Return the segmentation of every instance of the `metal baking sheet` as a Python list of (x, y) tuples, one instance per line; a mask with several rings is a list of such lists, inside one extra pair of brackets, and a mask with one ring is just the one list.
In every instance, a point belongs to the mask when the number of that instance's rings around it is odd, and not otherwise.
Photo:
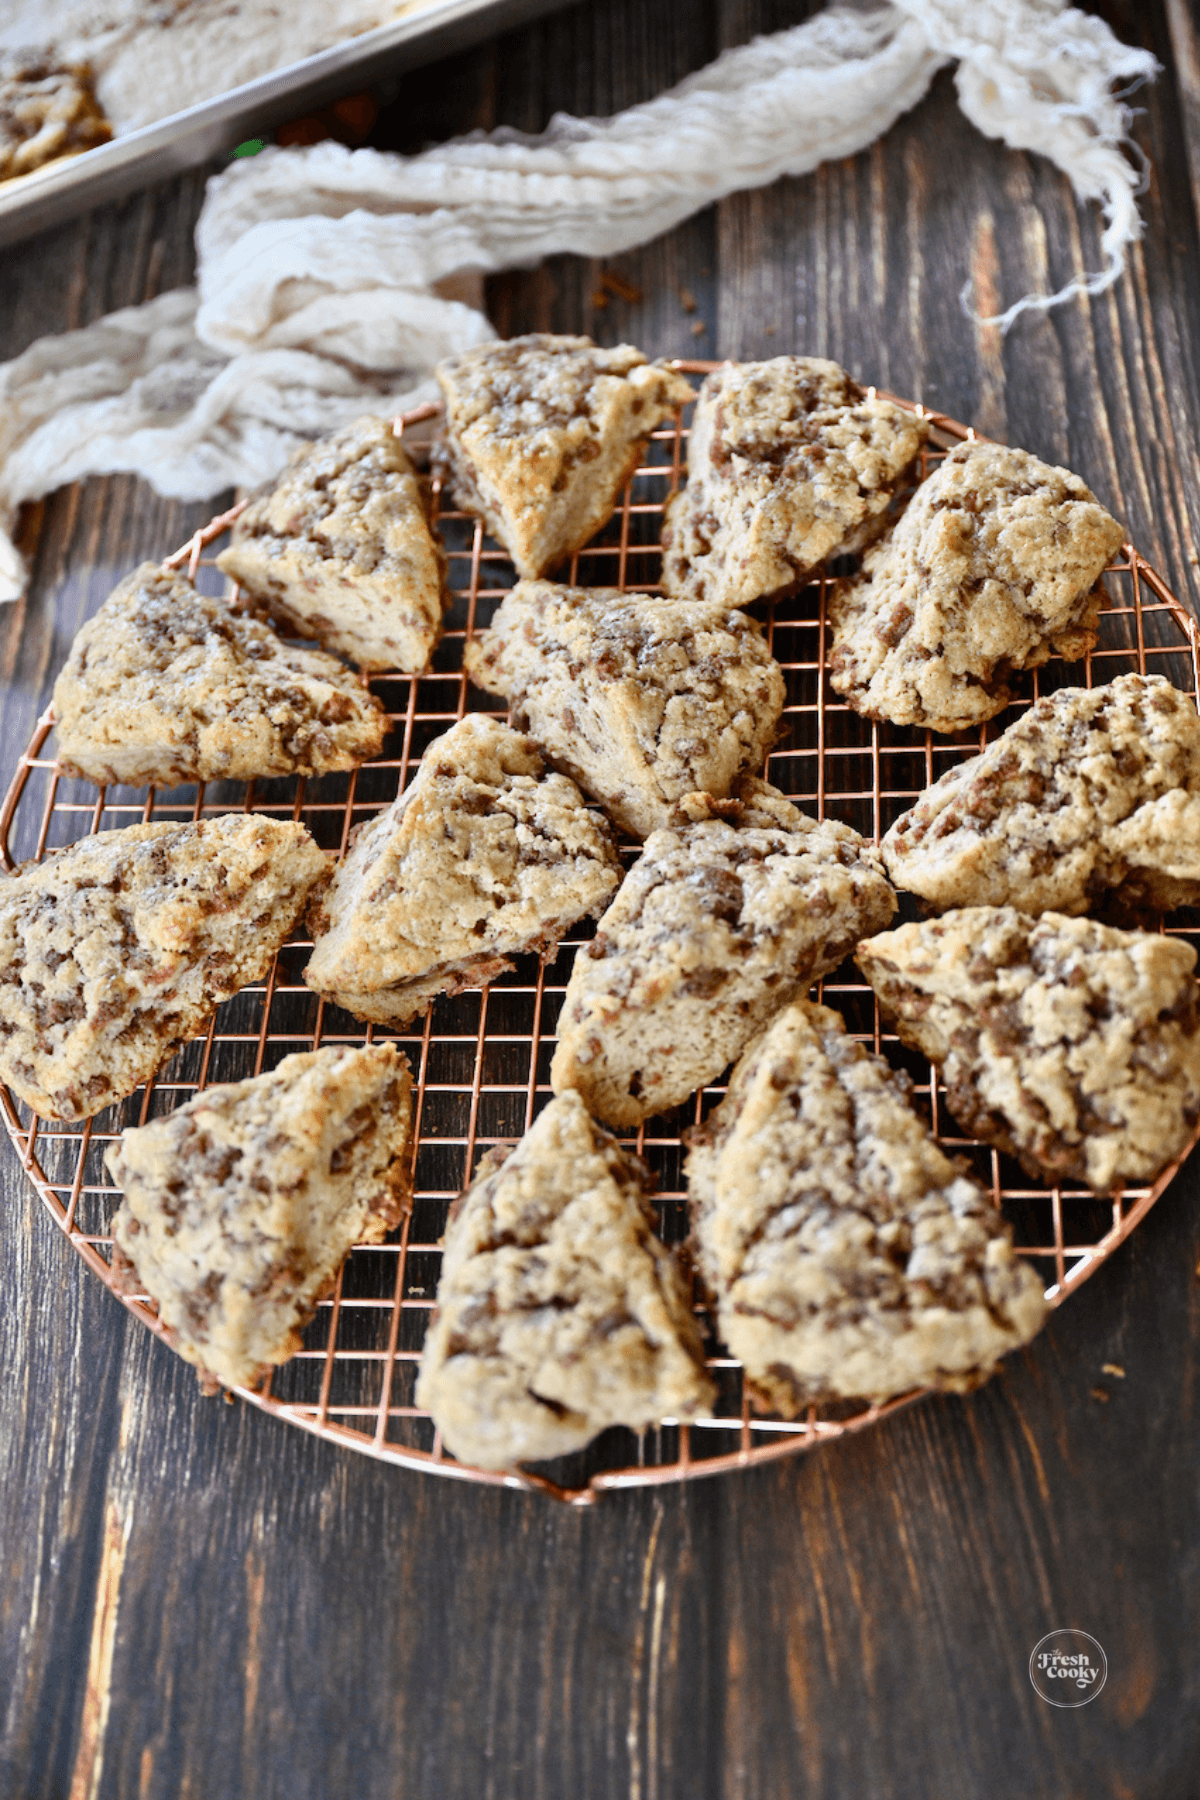
[(352, 89), (462, 49), (563, 6), (566, 0), (432, 0), (419, 10), (88, 151), (52, 163), (0, 185), (0, 245), (11, 243), (129, 192), (166, 179), (209, 160), (305, 111), (328, 103)]

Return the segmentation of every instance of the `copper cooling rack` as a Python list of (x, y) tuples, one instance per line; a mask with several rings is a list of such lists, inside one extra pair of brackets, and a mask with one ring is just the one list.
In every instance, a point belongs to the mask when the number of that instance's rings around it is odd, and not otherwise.
[[(884, 1406), (815, 1407), (795, 1422), (752, 1414), (736, 1363), (710, 1334), (706, 1345), (721, 1399), (712, 1418), (635, 1434), (612, 1429), (581, 1454), (537, 1472), (495, 1475), (456, 1463), (412, 1398), (420, 1350), (438, 1282), (440, 1237), (449, 1205), (488, 1146), (521, 1136), (550, 1095), (548, 1072), (557, 1016), (576, 947), (590, 927), (565, 940), (545, 967), (531, 956), (485, 991), (436, 1001), (423, 1021), (395, 1034), (367, 1028), (310, 993), (300, 977), (311, 944), (299, 937), (282, 948), (265, 982), (243, 990), (141, 1091), (79, 1126), (41, 1121), (3, 1087), (0, 1109), (28, 1176), (56, 1222), (93, 1272), (111, 1287), (109, 1222), (118, 1197), (102, 1166), (104, 1149), (123, 1128), (171, 1110), (206, 1085), (259, 1073), (294, 1051), (391, 1035), (410, 1057), (416, 1082), (413, 1209), (386, 1245), (355, 1249), (306, 1333), (302, 1351), (243, 1399), (323, 1437), (391, 1462), (463, 1479), (538, 1488), (582, 1504), (608, 1488), (689, 1479), (792, 1454), (869, 1424), (919, 1396), (910, 1393)], [(1200, 687), (1200, 644), (1193, 619), (1128, 543), (1103, 578), (1106, 601), (1097, 648), (1081, 663), (1052, 662), (1026, 678), (1018, 702), (981, 734), (954, 739), (867, 723), (831, 694), (825, 679), (826, 581), (760, 610), (788, 685), (785, 732), (767, 760), (766, 776), (806, 808), (877, 838), (946, 767), (974, 753), (1042, 691), (1107, 681), (1128, 670), (1160, 673), (1194, 696)], [(51, 715), (41, 719), (0, 809), (0, 853), (9, 869), (99, 830), (154, 819), (193, 819), (238, 809), (301, 820), (329, 852), (343, 851), (351, 829), (383, 808), (407, 782), (426, 745), (470, 710), (495, 710), (493, 701), (470, 687), (461, 669), (463, 644), (490, 616), (515, 577), (507, 557), (471, 517), (445, 509), (437, 519), (449, 557), (450, 604), (443, 641), (425, 675), (371, 677), (393, 721), (383, 757), (346, 776), (161, 790), (105, 789), (60, 775), (53, 756)], [(873, 995), (849, 963), (822, 984), (824, 1002), (840, 1007), (854, 1033), (912, 1075), (918, 1104), (946, 1149), (969, 1160), (1011, 1222), (1017, 1247), (1041, 1272), (1051, 1304), (1058, 1305), (1131, 1233), (1180, 1166), (1176, 1161), (1153, 1183), (1102, 1201), (1084, 1188), (1039, 1186), (1001, 1155), (956, 1134), (934, 1071), (881, 1026)], [(655, 591), (662, 502), (680, 483), (687, 431), (683, 422), (657, 432), (609, 527), (571, 563), (570, 582)], [(715, 1085), (627, 1139), (655, 1172), (661, 1236), (676, 1245), (687, 1236), (680, 1132), (706, 1115), (725, 1090)], [(224, 514), (169, 559), (210, 592), (224, 591), (212, 550), (234, 515)], [(970, 430), (928, 412), (934, 429), (922, 474)], [(148, 1328), (161, 1331), (151, 1301), (119, 1296)], [(1168, 928), (1200, 944), (1200, 918), (1175, 917)], [(716, 364), (682, 361), (680, 370), (700, 376)]]

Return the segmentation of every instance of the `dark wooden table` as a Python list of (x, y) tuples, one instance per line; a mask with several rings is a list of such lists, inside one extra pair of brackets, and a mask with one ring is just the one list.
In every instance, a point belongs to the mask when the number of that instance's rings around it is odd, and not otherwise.
[[(1190, 1797), (1200, 1793), (1200, 1469), (1196, 1450), (1200, 1169), (1183, 1175), (1128, 1243), (989, 1386), (969, 1398), (929, 1399), (863, 1436), (756, 1472), (607, 1497), (582, 1514), (531, 1495), (458, 1485), (370, 1462), (247, 1409), (200, 1398), (192, 1372), (129, 1317), (84, 1268), (45, 1215), (4, 1144), (0, 1341), (0, 1793), (4, 1800), (329, 1800), (468, 1800), (722, 1800)], [(1117, 289), (998, 333), (969, 324), (957, 297), (969, 273), (985, 307), (1099, 265), (1098, 222), (1050, 166), (980, 137), (958, 112), (950, 73), (883, 141), (856, 159), (725, 202), (609, 268), (643, 297), (595, 306), (601, 267), (571, 257), (493, 281), (488, 302), (499, 330), (584, 330), (661, 354), (752, 356), (813, 352), (1078, 471), (1126, 522), (1137, 544), (1194, 607), (1200, 503), (1200, 33), (1186, 0), (1103, 0), (1120, 35), (1152, 46), (1164, 66), (1135, 129), (1150, 158), (1143, 239)], [(556, 108), (600, 115), (648, 97), (748, 35), (792, 23), (807, 9), (779, 0), (594, 0), (402, 82), (378, 139), (402, 150), (480, 124), (540, 129)], [(77, 627), (127, 567), (177, 544), (213, 509), (168, 503), (128, 478), (63, 489), (44, 508), (29, 598), (0, 617), (0, 766), (7, 778)], [(0, 355), (188, 280), (203, 175), (184, 178), (4, 253)], [(1031, 1690), (1027, 1659), (1044, 1633), (1069, 1624), (1095, 1635), (1109, 1657), (1107, 1688), (1082, 1710), (1052, 1709)]]

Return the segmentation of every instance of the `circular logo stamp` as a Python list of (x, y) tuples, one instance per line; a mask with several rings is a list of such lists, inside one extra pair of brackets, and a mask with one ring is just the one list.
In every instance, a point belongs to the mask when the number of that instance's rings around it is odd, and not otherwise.
[(1031, 1655), (1029, 1669), (1031, 1682), (1039, 1696), (1052, 1705), (1063, 1707), (1080, 1707), (1093, 1700), (1106, 1683), (1107, 1662), (1104, 1650), (1094, 1638), (1081, 1631), (1067, 1628), (1053, 1631), (1038, 1642)]

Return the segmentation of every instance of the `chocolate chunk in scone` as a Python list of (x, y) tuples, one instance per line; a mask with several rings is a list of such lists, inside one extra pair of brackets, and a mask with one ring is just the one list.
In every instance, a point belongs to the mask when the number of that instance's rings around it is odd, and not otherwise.
[(309, 913), (315, 948), (304, 977), (309, 986), (361, 1018), (385, 1023), (406, 1021), (438, 995), (483, 986), (512, 965), (510, 957), (529, 950), (548, 955), (572, 922), (601, 911), (621, 878), (619, 860), (604, 822), (589, 812), (575, 784), (560, 774), (547, 774), (534, 742), (487, 715), (469, 715), (426, 749), (414, 780), (392, 805), (357, 833), (349, 852)]
[(177, 1351), (196, 1366), (206, 1387), (250, 1385), (300, 1347), (299, 1332), (353, 1244), (378, 1242), (397, 1221), (407, 1193), (412, 1081), (406, 1060), (390, 1043), (359, 1048), (333, 1047), (287, 1057), (272, 1071), (241, 1082), (210, 1087), (169, 1115), (125, 1132), (106, 1152), (105, 1167), (125, 1196), (113, 1220), (115, 1269), (123, 1287), (150, 1295)]
[(1113, 929), (1089, 920), (1045, 912), (1038, 920), (1009, 907), (971, 907), (882, 934), (860, 945), (856, 959), (904, 1042), (921, 1050), (943, 1072), (948, 1108), (966, 1132), (1017, 1157), (1028, 1173), (1054, 1182), (1082, 1181), (1104, 1194), (1128, 1182), (1149, 1181), (1187, 1146), (1200, 1111), (1200, 1020), (1194, 949), (1176, 938)]
[(823, 359), (783, 356), (768, 361), (726, 365), (708, 376), (700, 389), (689, 440), (687, 487), (667, 504), (663, 535), (663, 585), (671, 596), (742, 606), (802, 583), (828, 558), (860, 549), (882, 530), (895, 498), (912, 481), (916, 458), (929, 433), (928, 422), (894, 403), (870, 395), (836, 364)]
[(685, 1283), (670, 1251), (659, 1241), (647, 1195), (650, 1182), (644, 1166), (590, 1119), (579, 1097), (571, 1092), (551, 1101), (518, 1145), (489, 1152), (450, 1214), (434, 1320), (425, 1342), (415, 1400), (431, 1413), (453, 1455), (479, 1467), (500, 1468), (567, 1455), (613, 1424), (640, 1431), (664, 1420), (687, 1420), (710, 1409), (714, 1399)]
[(959, 444), (920, 487), (892, 532), (866, 553), (860, 574), (840, 582), (830, 602), (830, 683), (859, 712), (871, 718), (948, 733), (975, 727), (1002, 711), (1011, 699), (1010, 678), (1014, 672), (1040, 666), (1054, 653), (1070, 661), (1083, 656), (1094, 646), (1102, 596), (1094, 584), (1122, 542), (1122, 530), (1078, 477), (1022, 451), (988, 443)]
[(253, 498), (233, 527), (230, 544), (218, 557), (218, 565), (282, 626), (344, 656), (365, 670), (422, 671), (441, 635), (443, 552), (431, 530), (418, 478), (389, 421), (369, 416), (295, 452), (276, 485)]
[(236, 613), (225, 601), (199, 593), (183, 575), (146, 562), (124, 579), (77, 635), (54, 689), (58, 760), (64, 770), (100, 782), (171, 786), (181, 782), (315, 774), (351, 768), (379, 753), (387, 730), (387, 714), (352, 671), (331, 655), (283, 643), (265, 622)]
[(686, 378), (627, 345), (599, 349), (589, 338), (534, 334), (475, 348), (441, 363), (436, 371), (445, 403), (444, 437), (434, 449), (435, 465), (444, 474), (459, 505), (483, 518), (489, 531), (507, 550), (520, 576), (538, 578), (581, 547), (611, 516), (620, 493), (644, 457), (651, 432), (694, 396)]
[(463, 663), (473, 682), (509, 700), (513, 722), (536, 738), (553, 764), (601, 802), (613, 821), (639, 838), (668, 823), (675, 803), (694, 790), (724, 798), (739, 775), (760, 767), (775, 736), (786, 697), (784, 678), (756, 622), (718, 602), (680, 603), (605, 588), (588, 590), (523, 580), (505, 597), (489, 629), (468, 645)]
[(751, 780), (739, 788), (740, 806), (692, 795), (682, 804), (677, 825), (652, 834), (590, 942), (578, 950), (559, 1021), (550, 1081), (556, 1092), (577, 1088), (592, 1112), (613, 1125), (632, 1126), (675, 1105), (718, 1075), (782, 1006), (840, 963), (862, 937), (883, 927), (893, 916), (896, 901), (873, 848), (843, 824), (809, 819), (773, 788)]
[(848, 1036), (838, 1013), (801, 1001), (787, 1008), (746, 1051), (732, 1075), (727, 1095), (693, 1137), (687, 1165), (697, 1263), (716, 1306), (721, 1338), (742, 1364), (756, 1402), (791, 1418), (810, 1403), (858, 1398), (879, 1402), (921, 1386), (967, 1391), (992, 1373), (1000, 1356), (1033, 1337), (1046, 1312), (1042, 1287), (1033, 1269), (1013, 1252), (1009, 1228), (982, 1187), (941, 1151), (907, 1101), (907, 1083)]
[(54, 1119), (83, 1119), (131, 1092), (204, 1025), (214, 1008), (248, 983), (263, 978), (326, 867), (326, 859), (302, 825), (238, 813), (187, 824), (151, 823), (93, 835), (0, 883), (0, 1076), (37, 1114)]
[(1123, 912), (1160, 911), (1200, 902), (1200, 721), (1193, 700), (1161, 677), (1129, 674), (1094, 689), (1065, 688), (1041, 698), (978, 756), (946, 772), (886, 834), (881, 848), (892, 880), (938, 909), (975, 905), (1014, 905), (1027, 913), (1080, 913), (1103, 902)]

